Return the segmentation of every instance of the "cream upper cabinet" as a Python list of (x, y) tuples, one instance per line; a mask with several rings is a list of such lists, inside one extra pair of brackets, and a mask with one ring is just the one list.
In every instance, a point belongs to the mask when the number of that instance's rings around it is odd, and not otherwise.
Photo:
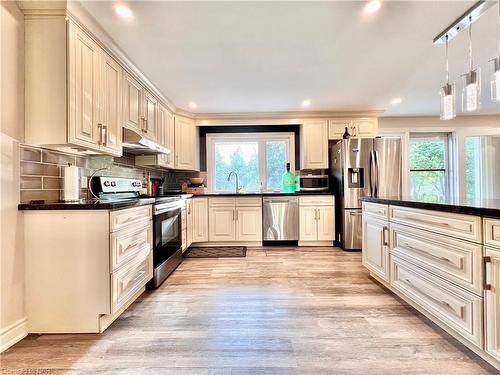
[(354, 136), (357, 137), (364, 138), (362, 137), (369, 138), (376, 137), (378, 134), (378, 118), (360, 118), (353, 120), (353, 129), (355, 133)]
[(328, 124), (327, 120), (311, 120), (303, 123), (301, 129), (301, 169), (328, 169)]
[(331, 119), (328, 124), (329, 130), (328, 137), (332, 140), (342, 140), (346, 127), (351, 137), (368, 138), (372, 138), (378, 135), (378, 118), (341, 118), (339, 119)]
[(99, 105), (100, 79), (99, 75), (100, 69), (100, 47), (89, 36), (70, 22), (69, 29), (69, 86), (68, 90), (69, 98), (69, 108), (68, 141), (73, 144), (78, 145), (92, 149), (98, 149), (102, 143), (102, 124), (99, 122), (101, 109)]
[(209, 228), (208, 213), (208, 198), (193, 198), (191, 201), (191, 223), (192, 241), (193, 243), (202, 242), (206, 242), (209, 240), (209, 236), (208, 232)]
[(390, 282), (389, 242), (389, 229), (387, 220), (383, 220), (367, 215), (363, 215), (362, 253), (362, 262), (364, 266), (387, 282)]
[(143, 90), (143, 120), (144, 124), (143, 127), (143, 131), (148, 139), (155, 141), (157, 140), (157, 112), (158, 102), (156, 98), (146, 90)]
[(488, 353), (500, 361), (500, 250), (486, 247), (485, 252), (487, 262), (486, 267), (486, 282), (488, 287), (485, 291), (485, 331), (486, 343), (485, 348)]
[(103, 51), (101, 51), (101, 103), (102, 109), (100, 122), (103, 128), (102, 135), (102, 148), (112, 155), (122, 156), (122, 68), (116, 61)]
[(238, 207), (236, 211), (236, 237), (237, 241), (262, 241), (262, 205), (257, 207)]
[(123, 119), (123, 125), (133, 130), (142, 131), (144, 127), (142, 115), (143, 110), (142, 107), (142, 86), (131, 76), (125, 72), (123, 82), (123, 90), (124, 88), (123, 99), (124, 103), (123, 106), (124, 110)]
[(165, 111), (165, 116), (164, 120), (165, 122), (163, 128), (162, 144), (170, 150), (169, 154), (164, 155), (165, 162), (164, 166), (168, 168), (175, 168), (175, 132), (174, 115), (166, 109)]
[(213, 242), (226, 241), (236, 241), (235, 210), (235, 206), (228, 206), (226, 207), (210, 207), (209, 212), (209, 241)]
[(198, 166), (197, 160), (198, 142), (196, 128), (194, 121), (185, 117), (175, 116), (175, 144), (174, 148), (175, 152), (175, 169), (193, 170), (197, 170)]

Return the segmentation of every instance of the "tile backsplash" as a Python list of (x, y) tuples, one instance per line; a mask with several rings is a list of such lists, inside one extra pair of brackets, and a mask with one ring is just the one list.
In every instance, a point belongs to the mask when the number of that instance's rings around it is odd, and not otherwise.
[[(139, 167), (135, 165), (135, 159), (133, 155), (126, 154), (122, 157), (102, 156), (84, 156), (71, 154), (25, 145), (20, 145), (20, 200), (22, 204), (34, 200), (57, 201), (62, 199), (63, 185), (63, 167), (70, 163), (80, 168), (80, 176), (90, 176), (96, 169), (107, 168), (96, 173), (96, 175), (136, 178), (142, 179), (144, 173), (149, 172), (152, 178), (165, 178), (164, 190), (179, 190), (181, 183), (191, 177), (198, 176), (200, 172), (168, 171), (159, 169)], [(80, 198), (86, 198), (87, 194), (86, 186), (82, 186)]]

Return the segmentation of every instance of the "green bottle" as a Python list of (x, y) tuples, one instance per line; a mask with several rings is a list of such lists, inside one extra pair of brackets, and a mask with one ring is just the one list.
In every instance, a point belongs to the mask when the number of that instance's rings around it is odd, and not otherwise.
[(282, 192), (287, 193), (291, 193), (295, 192), (296, 188), (296, 180), (295, 175), (291, 172), (290, 171), (290, 163), (286, 163), (286, 172), (283, 174), (282, 179)]

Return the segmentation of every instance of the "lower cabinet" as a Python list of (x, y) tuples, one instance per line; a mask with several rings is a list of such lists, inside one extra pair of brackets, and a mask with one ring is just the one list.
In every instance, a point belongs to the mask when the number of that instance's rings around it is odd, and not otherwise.
[(500, 361), (500, 249), (495, 249), (487, 247), (485, 248), (486, 264), (486, 281), (487, 285), (485, 293), (485, 319), (486, 341), (485, 348), (488, 353), (499, 361)]
[(208, 240), (211, 242), (229, 242), (233, 241), (250, 242), (258, 242), (262, 241), (262, 205), (260, 197), (257, 202), (254, 198), (209, 198)]
[(303, 196), (299, 197), (299, 245), (310, 246), (318, 246), (332, 245), (335, 234), (334, 209), (334, 203), (333, 196), (327, 195), (320, 195), (316, 196)]
[(362, 261), (363, 265), (386, 282), (390, 282), (389, 243), (389, 236), (388, 221), (379, 219), (365, 214), (363, 217), (362, 252)]
[(192, 243), (207, 242), (209, 237), (208, 232), (208, 198), (197, 197), (190, 200), (191, 201), (190, 208), (188, 212), (188, 232), (191, 232), (189, 237)]

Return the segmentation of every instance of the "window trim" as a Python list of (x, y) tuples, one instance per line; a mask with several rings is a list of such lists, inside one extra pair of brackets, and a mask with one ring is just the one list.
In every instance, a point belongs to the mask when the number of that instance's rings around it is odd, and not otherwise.
[(290, 171), (295, 172), (295, 132), (254, 132), (252, 133), (208, 133), (206, 136), (206, 151), (207, 187), (209, 192), (232, 192), (232, 190), (220, 191), (215, 190), (214, 147), (217, 141), (232, 142), (230, 141), (239, 142), (243, 141), (252, 142), (258, 142), (259, 158), (259, 180), (260, 186), (267, 190), (266, 159), (266, 149), (265, 145), (267, 141), (278, 140), (285, 140), (288, 144), (288, 161), (290, 164)]

